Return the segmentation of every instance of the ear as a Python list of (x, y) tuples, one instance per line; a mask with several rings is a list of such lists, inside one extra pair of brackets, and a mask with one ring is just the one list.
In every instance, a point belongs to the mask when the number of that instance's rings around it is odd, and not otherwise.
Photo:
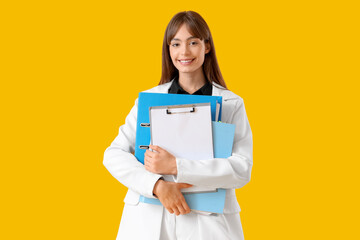
[(205, 54), (209, 53), (211, 49), (210, 44), (211, 43), (207, 42), (205, 44)]

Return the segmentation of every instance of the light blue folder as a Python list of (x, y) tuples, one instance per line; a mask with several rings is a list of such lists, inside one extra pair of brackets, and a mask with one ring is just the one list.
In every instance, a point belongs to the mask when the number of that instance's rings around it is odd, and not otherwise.
[[(201, 193), (196, 193), (184, 194), (185, 199), (190, 208), (190, 209), (207, 212), (216, 213), (223, 213), (225, 202), (226, 189), (217, 189), (217, 192)], [(235, 131), (235, 124), (230, 124), (218, 122), (212, 122), (213, 132), (214, 156), (216, 158), (227, 158), (231, 156)], [(152, 198), (147, 198), (143, 196), (140, 196), (140, 201), (146, 203), (152, 204), (161, 205), (161, 203), (158, 199)]]
[(224, 123), (220, 122), (212, 122), (213, 129), (214, 153), (214, 157), (217, 158), (226, 158), (231, 157), (234, 138), (235, 130), (235, 125), (233, 124)]
[(222, 97), (220, 96), (189, 95), (185, 94), (176, 94), (154, 93), (140, 92), (138, 100), (138, 110), (137, 119), (136, 134), (135, 153), (135, 157), (144, 165), (144, 156), (146, 149), (139, 147), (143, 146), (145, 147), (149, 145), (151, 137), (150, 134), (150, 128), (146, 125), (150, 123), (149, 116), (149, 107), (172, 105), (186, 104), (203, 103), (211, 103), (211, 110), (212, 120), (215, 121), (216, 111), (216, 106), (218, 102), (220, 104), (219, 117), (219, 121), (221, 121), (221, 111)]

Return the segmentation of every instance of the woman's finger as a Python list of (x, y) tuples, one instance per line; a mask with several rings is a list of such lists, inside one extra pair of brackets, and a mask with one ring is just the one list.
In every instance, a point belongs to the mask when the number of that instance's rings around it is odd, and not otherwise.
[(177, 187), (180, 189), (185, 188), (189, 188), (193, 186), (193, 185), (185, 183), (177, 183)]
[(155, 153), (151, 151), (147, 150), (146, 149), (145, 156), (151, 157), (150, 158), (154, 157), (154, 155)]
[(180, 214), (186, 214), (190, 212), (190, 209), (186, 202), (186, 201), (182, 194), (181, 194), (179, 198), (179, 203), (177, 204), (180, 212), (182, 213)]
[(149, 145), (150, 148), (160, 153), (161, 152), (164, 150), (160, 147), (155, 145)]
[(175, 212), (170, 208), (165, 208), (170, 212), (168, 213), (173, 214)]
[(151, 165), (151, 160), (147, 157), (144, 158), (144, 163), (145, 167), (149, 168)]
[(150, 162), (146, 159), (144, 159), (144, 164), (145, 168), (149, 168), (150, 166)]
[(186, 211), (183, 206), (181, 202), (177, 205), (179, 211), (181, 215), (185, 215), (186, 213)]
[(191, 212), (191, 210), (185, 200), (185, 198), (182, 202), (182, 206), (185, 212), (184, 214), (187, 214)]
[(144, 161), (146, 159), (148, 163), (152, 163), (153, 159), (152, 157), (146, 156), (145, 155)]
[(181, 213), (180, 212), (177, 207), (173, 207), (175, 208), (172, 208), (174, 214), (177, 216)]

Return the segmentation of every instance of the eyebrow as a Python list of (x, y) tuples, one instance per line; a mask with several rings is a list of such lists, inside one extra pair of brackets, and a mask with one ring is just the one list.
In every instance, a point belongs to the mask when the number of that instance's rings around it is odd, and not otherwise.
[[(188, 38), (185, 40), (195, 39), (193, 38), (197, 39), (197, 37), (192, 36)], [(170, 41), (181, 41), (181, 40), (177, 38), (174, 38)]]

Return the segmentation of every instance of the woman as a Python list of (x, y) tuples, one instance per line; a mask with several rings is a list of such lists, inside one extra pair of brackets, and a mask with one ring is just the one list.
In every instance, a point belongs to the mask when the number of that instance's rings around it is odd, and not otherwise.
[[(168, 25), (164, 36), (162, 62), (162, 77), (158, 86), (147, 91), (159, 93), (211, 95), (223, 97), (222, 110), (222, 121), (236, 125), (234, 143), (232, 156), (226, 159), (216, 159), (200, 161), (195, 161), (177, 158), (158, 146), (150, 146), (155, 152), (146, 151), (143, 165), (131, 154), (134, 150), (135, 144), (137, 109), (137, 99), (127, 118), (124, 125), (120, 127), (119, 134), (104, 154), (104, 164), (111, 174), (129, 189), (124, 200), (125, 204), (117, 239), (197, 239), (244, 239), (239, 214), (240, 210), (235, 193), (235, 188), (240, 188), (249, 182), (252, 168), (252, 135), (242, 99), (227, 89), (218, 65), (211, 33), (204, 19), (197, 13), (190, 11), (178, 13), (173, 17)], [(227, 189), (224, 214), (204, 214), (191, 211), (188, 206), (180, 190), (195, 185), (203, 185), (204, 183), (208, 186)], [(163, 206), (148, 204), (139, 202), (140, 195), (159, 199)], [(177, 182), (168, 182), (161, 179), (164, 174), (173, 174), (177, 176)]]

